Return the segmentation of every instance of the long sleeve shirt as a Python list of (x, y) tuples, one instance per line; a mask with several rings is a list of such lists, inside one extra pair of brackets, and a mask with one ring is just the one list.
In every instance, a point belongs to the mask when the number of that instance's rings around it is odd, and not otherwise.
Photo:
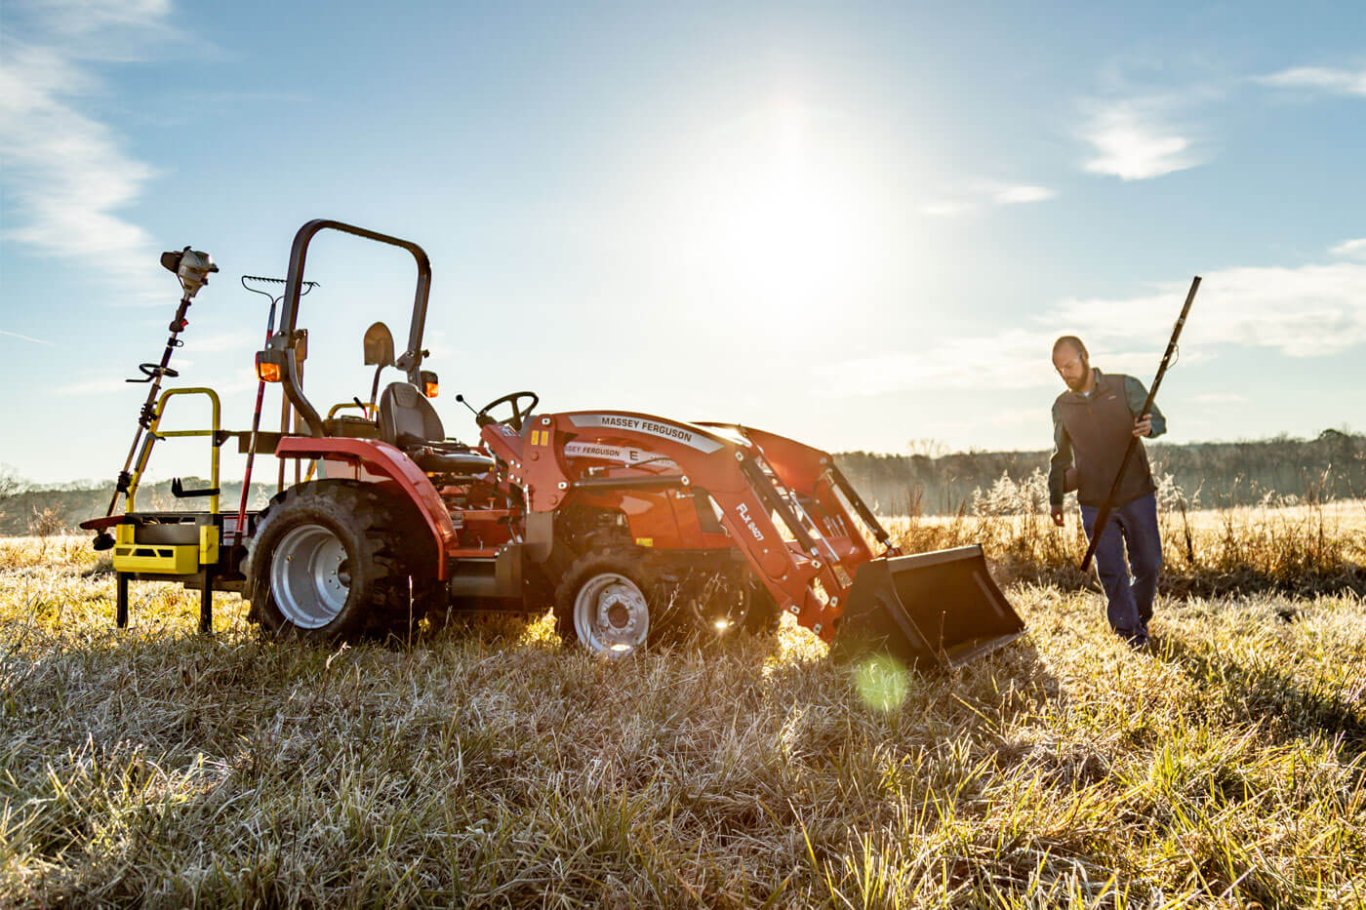
[[(1147, 391), (1142, 382), (1133, 377), (1120, 374), (1106, 375), (1095, 369), (1093, 389), (1088, 395), (1067, 390), (1057, 397), (1052, 408), (1054, 446), (1048, 479), (1051, 506), (1061, 506), (1065, 495), (1067, 470), (1075, 465), (1079, 501), (1089, 505), (1101, 505), (1107, 496), (1132, 432), (1133, 421), (1140, 413), (1147, 398)], [(1154, 490), (1145, 451), (1140, 444), (1137, 456), (1131, 460), (1119, 489), (1116, 504), (1122, 504)], [(1152, 420), (1151, 438), (1164, 434), (1167, 429), (1165, 418), (1155, 403), (1149, 412)]]

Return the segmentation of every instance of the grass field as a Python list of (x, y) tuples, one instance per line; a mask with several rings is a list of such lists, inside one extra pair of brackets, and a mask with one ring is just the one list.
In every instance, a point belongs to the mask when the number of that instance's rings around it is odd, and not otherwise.
[(546, 622), (427, 636), (414, 644), (323, 649), (259, 638), (235, 597), (219, 595), (219, 634), (195, 636), (196, 595), (166, 586), (135, 586), (132, 630), (112, 630), (113, 577), (81, 538), (0, 539), (0, 905), (714, 907), (1366, 907), (1366, 606), (1360, 584), (1363, 522), (1349, 504), (1338, 517), (1267, 511), (1194, 517), (1195, 559), (1183, 566), (1181, 516), (1167, 529), (1174, 586), (1191, 594), (1159, 603), (1154, 653), (1131, 653), (1105, 629), (1100, 598), (1072, 584), (1053, 551), (1076, 557), (1074, 530), (1053, 534), (1033, 519), (899, 524), (912, 546), (982, 537), (1031, 633), (1001, 654), (941, 677), (832, 665), (810, 635), (786, 626), (775, 640), (738, 639), (707, 654), (662, 651), (608, 664), (559, 647)]

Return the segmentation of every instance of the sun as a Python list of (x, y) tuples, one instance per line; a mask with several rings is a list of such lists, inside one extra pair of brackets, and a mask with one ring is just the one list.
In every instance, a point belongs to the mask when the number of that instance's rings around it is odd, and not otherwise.
[(880, 214), (867, 172), (848, 150), (847, 137), (833, 135), (832, 120), (799, 103), (782, 100), (720, 131), (694, 159), (692, 178), (682, 181), (676, 231), (682, 248), (695, 270), (700, 293), (724, 307), (727, 316), (746, 330), (761, 327), (782, 337), (820, 331), (811, 320), (846, 298), (850, 287), (865, 275), (876, 246)]

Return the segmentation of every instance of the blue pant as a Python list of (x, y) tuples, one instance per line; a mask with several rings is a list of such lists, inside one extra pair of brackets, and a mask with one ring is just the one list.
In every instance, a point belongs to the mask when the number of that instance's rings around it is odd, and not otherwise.
[[(1137, 639), (1147, 638), (1147, 624), (1151, 619), (1162, 558), (1155, 494), (1149, 494), (1112, 510), (1095, 553), (1096, 570), (1108, 597), (1107, 614), (1110, 626), (1123, 637)], [(1089, 541), (1093, 536), (1098, 507), (1081, 505), (1083, 524)]]

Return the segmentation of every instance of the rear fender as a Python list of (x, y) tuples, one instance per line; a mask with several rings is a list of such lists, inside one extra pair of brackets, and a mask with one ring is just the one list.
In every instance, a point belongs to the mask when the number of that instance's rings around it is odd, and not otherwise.
[(396, 485), (399, 495), (409, 501), (421, 516), (430, 535), (436, 559), (437, 579), (444, 581), (447, 576), (447, 551), (458, 546), (457, 533), (442, 499), (425, 473), (399, 449), (380, 440), (328, 437), (285, 437), (275, 450), (278, 457), (320, 459), (333, 463), (340, 462), (354, 467), (356, 480), (380, 483), (391, 482)]

